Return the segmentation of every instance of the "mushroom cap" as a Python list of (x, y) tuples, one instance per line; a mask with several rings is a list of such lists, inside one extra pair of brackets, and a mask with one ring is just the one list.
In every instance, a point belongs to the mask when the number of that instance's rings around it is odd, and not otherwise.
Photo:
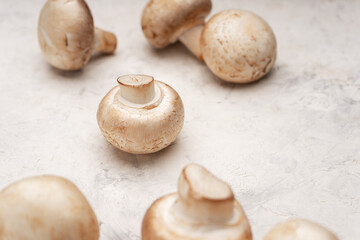
[(40, 176), (24, 179), (12, 184), (0, 192), (0, 239), (22, 240), (27, 239), (32, 239), (51, 240), (56, 239), (79, 240), (99, 240), (99, 226), (95, 214), (86, 199), (74, 184), (63, 178), (54, 176)]
[(104, 97), (99, 106), (97, 114), (97, 118), (98, 124), (102, 133), (109, 142), (114, 146), (123, 151), (131, 153), (140, 154), (150, 153), (158, 151), (166, 147), (175, 141), (182, 128), (184, 121), (184, 108), (181, 98), (175, 90), (166, 84), (159, 81), (155, 81), (155, 86), (159, 88), (160, 92), (160, 96), (158, 100), (152, 104), (137, 108), (125, 105), (119, 99), (121, 85), (115, 87)]
[(184, 168), (179, 178), (178, 185), (178, 193), (169, 194), (155, 201), (147, 211), (144, 217), (142, 225), (142, 240), (149, 240), (157, 239), (166, 240), (217, 240), (221, 239), (232, 240), (251, 240), (252, 236), (251, 229), (245, 213), (240, 203), (235, 200), (233, 193), (229, 185), (215, 176), (203, 167), (196, 164), (190, 164)]
[(253, 13), (241, 10), (227, 10), (219, 13), (212, 17), (206, 24), (201, 35), (200, 45), (203, 58), (210, 70), (220, 78), (226, 81), (240, 83), (245, 83), (255, 81), (268, 73), (274, 64), (276, 59), (276, 38), (270, 26), (261, 18)]
[(307, 220), (303, 219), (292, 219), (276, 225), (265, 237), (264, 240), (339, 240), (334, 234), (327, 229), (322, 226)]
[(45, 57), (50, 64), (55, 67), (62, 70), (79, 70), (86, 64), (91, 56), (94, 43), (94, 25), (91, 13), (85, 1), (83, 0), (48, 0), (41, 11), (38, 26), (38, 38), (41, 49)]
[(154, 239), (169, 240), (185, 240), (189, 239), (204, 240), (217, 240), (221, 239), (232, 240), (251, 240), (252, 238), (251, 229), (245, 213), (239, 202), (235, 200), (234, 203), (234, 217), (226, 222), (217, 223), (197, 222), (185, 221), (177, 216), (171, 211), (171, 207), (178, 201), (178, 194), (174, 193), (165, 196), (155, 201), (147, 211), (144, 217), (142, 225), (142, 240), (150, 240)]
[(210, 13), (212, 4), (211, 5), (211, 0), (189, 0), (185, 1), (177, 0), (150, 0), (143, 11), (141, 23), (144, 35), (153, 46), (157, 48), (162, 48), (177, 41), (178, 37), (186, 31), (196, 25), (203, 24), (206, 16)]

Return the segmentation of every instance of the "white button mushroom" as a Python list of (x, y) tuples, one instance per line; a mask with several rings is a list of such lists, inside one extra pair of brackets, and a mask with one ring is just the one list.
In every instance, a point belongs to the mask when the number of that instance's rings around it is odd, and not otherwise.
[(0, 192), (0, 239), (5, 240), (22, 240), (27, 239), (40, 240), (53, 240), (57, 239), (78, 240), (99, 240), (99, 228), (97, 219), (91, 207), (86, 199), (74, 184), (63, 178), (54, 176), (40, 176), (21, 180), (12, 184)]
[(184, 168), (179, 178), (178, 185), (178, 193), (169, 194), (155, 201), (147, 211), (144, 217), (142, 225), (142, 240), (185, 240), (189, 239), (208, 240), (217, 240), (221, 239), (232, 240), (251, 240), (252, 236), (249, 223), (244, 211), (239, 202), (235, 200), (231, 187), (213, 175), (200, 165), (192, 164)]
[[(170, 44), (176, 42), (179, 38), (197, 57), (201, 58), (199, 42), (195, 39), (199, 40), (202, 27), (205, 21), (205, 17), (210, 13), (212, 5), (210, 0), (189, 0), (185, 1), (169, 0), (151, 0), (146, 6), (143, 12), (141, 23), (144, 34), (149, 42), (156, 48), (163, 48)], [(186, 33), (190, 31), (192, 34)]]
[(40, 46), (43, 53), (48, 62), (53, 66), (62, 70), (78, 70), (84, 67), (93, 53), (112, 53), (115, 51), (117, 42), (115, 35), (109, 32), (104, 31), (98, 28), (94, 28), (93, 18), (85, 0), (48, 0), (41, 11), (38, 26), (38, 37)]
[(179, 39), (183, 44), (201, 60), (204, 60), (212, 72), (220, 78), (226, 81), (238, 83), (245, 83), (255, 81), (268, 73), (274, 64), (276, 59), (276, 41), (274, 33), (268, 24), (258, 16), (252, 13), (240, 10), (231, 10), (221, 12), (213, 17), (204, 25), (204, 20), (211, 9), (211, 0), (191, 0), (187, 1), (165, 0), (155, 0), (149, 2), (143, 11), (142, 20), (142, 27), (144, 34), (148, 40), (154, 47), (163, 48)]
[(99, 106), (97, 114), (97, 119), (101, 132), (110, 143), (121, 150), (129, 153), (142, 154), (156, 152), (166, 147), (175, 141), (182, 128), (184, 121), (184, 108), (181, 98), (175, 90), (166, 84), (159, 81), (154, 81), (153, 77), (145, 75), (127, 75), (118, 78), (119, 85), (115, 87), (104, 97)]
[(204, 60), (213, 73), (222, 79), (230, 82), (245, 83), (255, 81), (268, 73), (275, 63), (276, 57), (276, 41), (274, 33), (268, 24), (258, 16), (252, 13), (240, 10), (223, 11), (212, 17), (205, 26), (201, 36), (201, 50)]
[(264, 240), (339, 240), (334, 234), (327, 229), (317, 224), (307, 220), (303, 219), (294, 219), (283, 222), (277, 225), (265, 236)]

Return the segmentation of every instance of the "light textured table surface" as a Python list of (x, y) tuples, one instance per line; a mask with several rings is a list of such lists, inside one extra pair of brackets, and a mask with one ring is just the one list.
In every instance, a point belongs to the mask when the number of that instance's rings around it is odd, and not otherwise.
[[(143, 36), (140, 25), (141, 13), (146, 1), (122, 0), (88, 1), (97, 26), (115, 33), (118, 39), (118, 49), (115, 55), (95, 58), (80, 72), (66, 73), (54, 69), (44, 60), (37, 42), (37, 20), (44, 0), (0, 0), (0, 43), (2, 47), (0, 61), (0, 189), (20, 178), (42, 174), (56, 174), (70, 179), (82, 190), (94, 208), (101, 225), (101, 240), (140, 239), (140, 229), (143, 213), (156, 198), (176, 190), (177, 177), (184, 166), (192, 162), (201, 164), (230, 184), (249, 217), (255, 239), (262, 239), (268, 230), (278, 222), (293, 217), (307, 218), (331, 228), (342, 240), (359, 240), (360, 229), (360, 1), (352, 0), (287, 1), (283, 0), (256, 1), (234, 0), (213, 0), (212, 14), (225, 9), (239, 8), (252, 11), (266, 19), (273, 29), (278, 41), (278, 59), (271, 74), (254, 84), (242, 85), (227, 84), (217, 78), (179, 43), (160, 51), (153, 50)], [(115, 85), (117, 76), (131, 73), (142, 73), (151, 75), (175, 88), (182, 98), (185, 108), (185, 125), (176, 143), (159, 153), (148, 155), (133, 155), (120, 152), (107, 143), (99, 131), (96, 120), (97, 106), (104, 95)]]

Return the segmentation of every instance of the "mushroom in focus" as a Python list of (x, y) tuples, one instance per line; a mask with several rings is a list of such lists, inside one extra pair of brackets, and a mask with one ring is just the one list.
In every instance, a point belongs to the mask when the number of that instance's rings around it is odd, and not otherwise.
[(142, 240), (185, 240), (189, 239), (206, 240), (217, 240), (221, 239), (232, 240), (252, 240), (252, 235), (250, 225), (243, 209), (239, 202), (235, 198), (233, 193), (229, 185), (216, 177), (200, 165), (190, 164), (183, 169), (178, 181), (178, 192), (167, 195), (155, 201), (147, 211), (144, 217), (142, 225)]
[(118, 78), (119, 85), (113, 88), (100, 102), (97, 114), (97, 119), (101, 132), (112, 145), (123, 151), (136, 154), (143, 154), (156, 152), (166, 147), (175, 141), (181, 130), (184, 122), (184, 108), (181, 98), (175, 90), (163, 82), (155, 81), (153, 77), (145, 75), (127, 75)]
[(91, 207), (86, 199), (75, 185), (64, 178), (53, 176), (39, 176), (21, 180), (10, 185), (0, 192), (0, 239), (9, 240), (39, 239), (44, 240), (64, 239), (71, 240), (99, 240), (99, 228), (97, 219)]
[(41, 11), (38, 23), (38, 38), (41, 50), (47, 61), (56, 68), (63, 70), (78, 70), (84, 67), (93, 53), (112, 53), (116, 50), (117, 41), (115, 35), (94, 27), (93, 18), (89, 8), (84, 0), (48, 0)]
[(241, 10), (233, 10), (223, 11), (215, 15), (205, 24), (205, 19), (211, 9), (211, 0), (190, 0), (186, 1), (166, 0), (152, 0), (146, 6), (143, 12), (142, 19), (142, 28), (145, 36), (152, 45), (157, 48), (162, 48), (179, 40), (196, 56), (201, 60), (204, 60), (207, 65), (214, 74), (225, 81), (239, 83), (248, 83), (259, 79), (268, 73), (274, 65), (276, 58), (276, 38), (270, 26), (261, 18), (253, 13)]
[(284, 222), (277, 225), (265, 236), (264, 240), (339, 240), (334, 234), (327, 229), (320, 225), (305, 219), (293, 219)]
[(241, 10), (227, 10), (219, 13), (214, 16), (207, 22), (201, 35), (201, 51), (204, 60), (212, 72), (220, 78), (226, 81), (238, 83), (245, 83), (252, 82), (259, 79), (268, 73), (274, 65), (276, 58), (276, 38), (270, 26), (261, 18), (253, 13)]

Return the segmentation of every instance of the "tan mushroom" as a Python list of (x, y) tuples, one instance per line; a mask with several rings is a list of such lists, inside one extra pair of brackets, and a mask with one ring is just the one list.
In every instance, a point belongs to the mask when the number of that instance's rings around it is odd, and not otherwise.
[(21, 180), (12, 184), (0, 192), (0, 239), (5, 240), (23, 240), (27, 239), (50, 240), (60, 239), (75, 240), (99, 240), (99, 228), (97, 219), (91, 207), (86, 199), (74, 184), (63, 178), (54, 176), (39, 176)]
[(38, 38), (40, 46), (44, 56), (51, 65), (62, 70), (78, 70), (84, 67), (93, 53), (112, 53), (115, 51), (117, 42), (115, 35), (109, 32), (104, 31), (98, 28), (94, 28), (93, 18), (85, 0), (48, 0), (41, 11), (38, 26)]
[(185, 1), (169, 0), (151, 0), (146, 6), (143, 12), (141, 23), (144, 34), (148, 41), (156, 48), (162, 48), (179, 40), (183, 42), (197, 57), (201, 59), (201, 56), (199, 42), (201, 31), (205, 21), (205, 17), (210, 13), (212, 5), (210, 0), (189, 0)]
[(231, 240), (251, 240), (252, 236), (250, 226), (248, 220), (242, 207), (239, 202), (235, 199), (230, 186), (213, 175), (200, 165), (192, 164), (184, 168), (179, 178), (178, 185), (178, 192), (167, 195), (155, 201), (147, 211), (144, 217), (142, 225), (142, 240), (216, 240), (222, 239)]
[(260, 78), (269, 72), (275, 63), (276, 57), (276, 41), (274, 33), (268, 24), (261, 18), (253, 13), (240, 10), (223, 11), (212, 17), (206, 24), (201, 36), (201, 50), (204, 60), (213, 73), (222, 79), (230, 82), (243, 83), (251, 82)]
[(143, 12), (142, 19), (142, 28), (145, 36), (152, 45), (157, 48), (162, 48), (179, 40), (192, 52), (201, 60), (204, 60), (212, 72), (220, 78), (226, 81), (240, 83), (245, 83), (255, 81), (268, 73), (274, 64), (276, 59), (276, 41), (274, 33), (268, 24), (260, 17), (252, 13), (240, 10), (231, 10), (221, 12), (213, 17), (205, 25), (205, 18), (209, 13), (211, 9), (211, 0), (191, 0), (187, 1), (165, 0), (153, 0), (148, 3)]
[(265, 236), (264, 240), (339, 240), (334, 234), (327, 229), (322, 226), (308, 220), (302, 219), (294, 219), (283, 222), (277, 225)]
[(99, 106), (97, 114), (97, 119), (101, 132), (110, 143), (121, 150), (129, 153), (142, 154), (156, 152), (166, 147), (175, 141), (181, 130), (184, 122), (184, 108), (181, 98), (175, 90), (163, 82), (155, 81), (153, 77), (145, 75), (128, 75), (117, 78), (119, 85), (115, 87), (104, 97)]

